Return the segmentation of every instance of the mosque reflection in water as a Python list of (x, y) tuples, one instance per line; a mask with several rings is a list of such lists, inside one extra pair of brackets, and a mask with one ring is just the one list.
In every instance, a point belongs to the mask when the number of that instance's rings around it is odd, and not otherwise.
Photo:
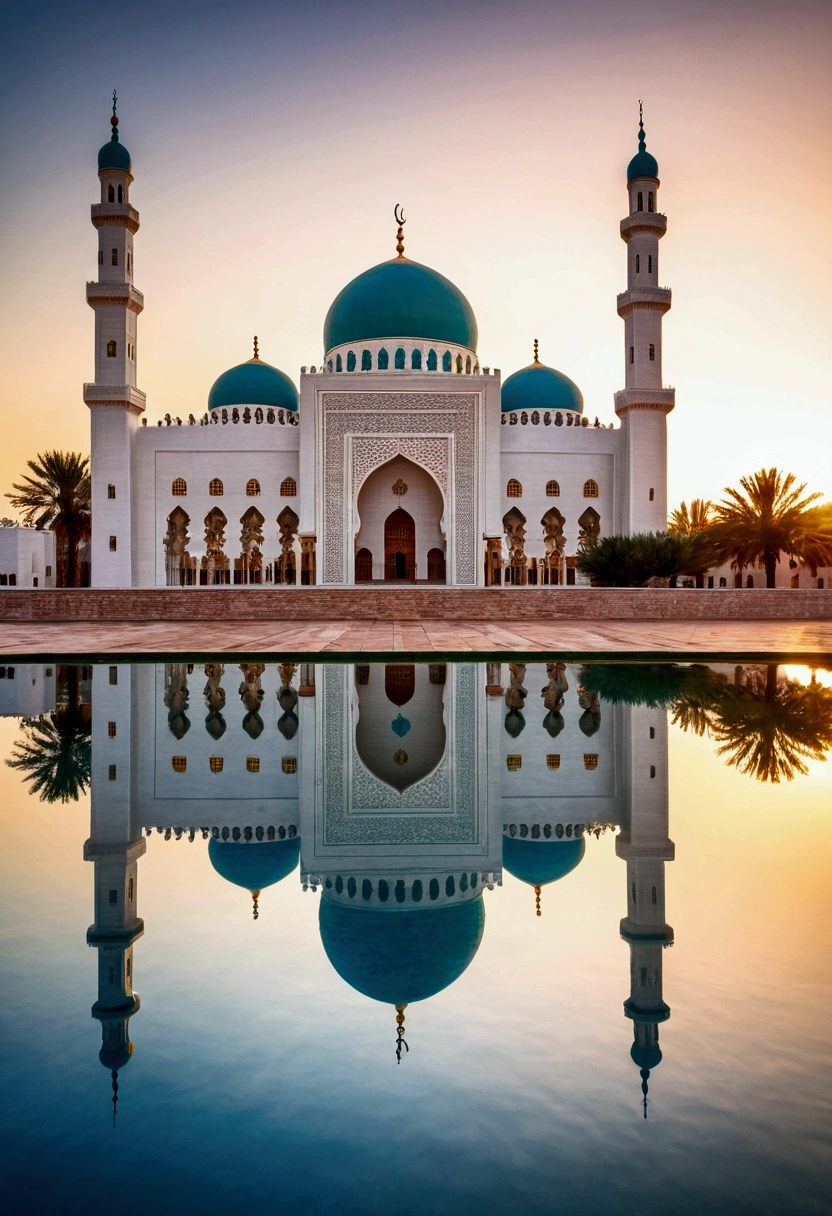
[(659, 1026), (671, 1016), (662, 994), (662, 952), (674, 939), (665, 917), (665, 863), (675, 856), (668, 834), (667, 711), (661, 706), (608, 703), (580, 683), (585, 670), (558, 663), (381, 665), (173, 664), (97, 667), (91, 682), (91, 829), (83, 854), (94, 866), (94, 921), (86, 937), (98, 954), (98, 997), (91, 1010), (102, 1029), (101, 1063), (111, 1072), (115, 1109), (120, 1074), (133, 1053), (129, 1023), (140, 1007), (135, 989), (136, 943), (145, 929), (139, 914), (139, 865), (149, 837), (208, 839), (208, 860), (219, 877), (246, 892), (255, 921), (271, 887), (282, 881), (300, 881), (317, 903), (321, 940), (333, 969), (356, 991), (395, 1010), (397, 1057), (407, 1055), (406, 1009), (453, 984), (474, 959), (485, 931), (486, 905), (506, 870), (529, 887), (530, 915), (540, 914), (548, 884), (566, 881), (584, 857), (587, 836), (617, 827), (616, 854), (623, 861), (621, 934), (630, 952), (630, 989), (623, 1006), (633, 1031), (630, 1055), (640, 1072), (646, 1118), (649, 1073), (660, 1063)]

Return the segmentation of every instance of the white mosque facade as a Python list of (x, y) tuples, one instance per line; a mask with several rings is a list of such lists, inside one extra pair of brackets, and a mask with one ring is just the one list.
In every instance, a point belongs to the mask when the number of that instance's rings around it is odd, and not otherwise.
[(659, 243), (668, 222), (658, 208), (658, 165), (646, 150), (643, 126), (627, 175), (627, 214), (619, 226), (627, 251), (627, 287), (616, 303), (624, 324), (624, 388), (614, 396), (618, 425), (590, 422), (580, 390), (567, 376), (538, 360), (505, 379), (480, 358), (475, 312), (461, 291), (438, 272), (405, 256), (401, 222), (395, 257), (361, 274), (339, 293), (325, 317), (321, 365), (301, 368), (300, 387), (254, 352), (254, 357), (218, 376), (202, 416), (147, 424), (145, 394), (138, 388), (138, 321), (145, 302), (134, 282), (134, 241), (140, 218), (131, 201), (132, 161), (120, 139), (114, 106), (112, 138), (99, 152), (100, 201), (91, 208), (98, 239), (98, 276), (87, 285), (87, 299), (95, 314), (95, 380), (83, 387), (91, 418), (92, 512), (92, 582), (100, 588), (289, 583), (339, 586), (404, 580), (463, 586), (576, 582), (575, 554), (598, 534), (662, 529), (667, 525), (666, 416), (674, 406), (674, 391), (662, 383), (662, 321), (672, 294), (659, 284)]

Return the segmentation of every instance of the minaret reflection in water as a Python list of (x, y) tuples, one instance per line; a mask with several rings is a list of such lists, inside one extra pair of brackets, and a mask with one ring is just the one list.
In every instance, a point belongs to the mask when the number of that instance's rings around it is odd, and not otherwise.
[[(420, 665), (251, 664), (178, 664), (96, 667), (93, 683), (92, 813), (85, 857), (95, 863), (95, 920), (87, 934), (99, 957), (98, 997), (92, 1013), (102, 1024), (101, 1062), (111, 1071), (115, 1109), (119, 1073), (132, 1056), (128, 1022), (140, 1006), (133, 989), (133, 945), (144, 930), (137, 913), (138, 860), (146, 850), (144, 834), (207, 839), (210, 864), (220, 877), (250, 893), (255, 920), (267, 890), (299, 870), (304, 890), (317, 894), (323, 947), (335, 971), (357, 992), (391, 1007), (396, 1062), (406, 1057), (405, 1010), (452, 985), (475, 959), (485, 929), (485, 893), (501, 885), (503, 868), (533, 890), (536, 915), (545, 914), (545, 887), (566, 880), (586, 856), (586, 837), (620, 827), (615, 852), (627, 865), (627, 910), (620, 933), (631, 949), (631, 984), (624, 1010), (635, 1031), (630, 1055), (641, 1072), (645, 1118), (648, 1078), (661, 1059), (657, 1028), (671, 1013), (662, 996), (662, 950), (674, 940), (665, 918), (664, 863), (674, 857), (668, 830), (666, 709), (611, 703), (581, 684), (583, 669), (561, 663)], [(244, 714), (230, 712), (226, 691), (238, 685)]]

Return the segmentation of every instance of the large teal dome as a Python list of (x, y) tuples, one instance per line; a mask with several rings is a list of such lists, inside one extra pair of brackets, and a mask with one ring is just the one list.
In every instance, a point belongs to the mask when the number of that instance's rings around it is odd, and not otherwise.
[(347, 344), (386, 338), (410, 338), (457, 345), (475, 351), (478, 339), (477, 323), (471, 305), (459, 289), (437, 271), (403, 257), (398, 257), (369, 269), (351, 281), (338, 295), (329, 309), (324, 325), (324, 351)]
[(208, 854), (213, 868), (224, 879), (253, 893), (261, 891), (288, 876), (297, 867), (300, 847), (300, 837), (291, 839), (268, 841), (223, 841), (213, 838), (209, 841)]
[(294, 383), (285, 373), (256, 357), (227, 371), (214, 382), (209, 394), (208, 409), (213, 410), (224, 407), (245, 406), (280, 408), (294, 412), (298, 410), (299, 396)]
[(583, 397), (577, 385), (565, 374), (536, 361), (508, 377), (501, 389), (501, 412), (543, 410), (560, 411), (569, 410), (582, 414), (583, 410)]
[(564, 877), (577, 867), (585, 854), (585, 838), (581, 836), (576, 838), (544, 840), (518, 837), (503, 836), (503, 865), (506, 870), (521, 881), (532, 886), (543, 886)]
[(337, 903), (324, 894), (320, 901), (319, 922), (322, 943), (332, 966), (349, 985), (371, 999), (397, 1005), (427, 999), (450, 985), (464, 972), (476, 953), (483, 934), (485, 912), (482, 897), (438, 908), (395, 910), (352, 907)]

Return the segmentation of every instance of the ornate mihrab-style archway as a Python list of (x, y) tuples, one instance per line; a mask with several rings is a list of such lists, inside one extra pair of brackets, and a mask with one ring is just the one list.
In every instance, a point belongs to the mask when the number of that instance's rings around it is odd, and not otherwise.
[(444, 499), (437, 482), (427, 470), (417, 463), (400, 454), (373, 469), (360, 487), (355, 505), (354, 564), (356, 581), (383, 581), (422, 580), (444, 581), (446, 542), (444, 531)]
[(369, 666), (365, 680), (356, 686), (358, 704), (355, 741), (358, 757), (371, 774), (400, 793), (421, 781), (437, 769), (445, 754), (446, 744), (445, 708), (445, 671), (443, 665), (375, 664)]

